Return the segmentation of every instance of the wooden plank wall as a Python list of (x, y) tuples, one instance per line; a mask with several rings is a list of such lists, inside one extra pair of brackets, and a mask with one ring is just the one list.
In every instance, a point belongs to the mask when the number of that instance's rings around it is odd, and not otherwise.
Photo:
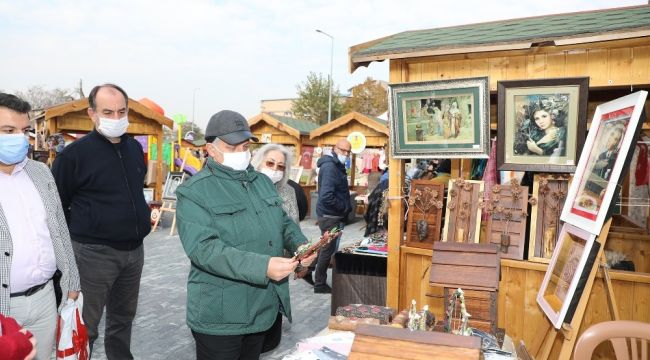
[[(488, 76), (492, 93), (491, 121), (495, 130), (497, 117), (495, 93), (498, 81), (561, 77), (590, 76), (590, 98), (588, 119), (592, 118), (596, 105), (638, 89), (650, 87), (650, 38), (635, 39), (557, 47), (536, 47), (528, 50), (452, 55), (423, 58), (390, 60), (390, 82), (394, 83)], [(412, 248), (403, 245), (403, 221), (404, 205), (402, 197), (404, 162), (390, 159), (388, 252), (387, 306), (405, 310), (413, 298), (421, 305), (428, 304), (438, 318), (443, 314), (442, 301), (436, 298), (443, 290), (428, 286), (432, 250)], [(514, 340), (532, 341), (537, 323), (546, 320), (535, 299), (547, 265), (524, 261), (502, 260), (502, 275), (498, 300), (499, 323)], [(621, 318), (650, 321), (650, 273), (632, 273), (616, 272), (612, 275)], [(601, 279), (597, 279), (587, 309), (587, 314), (580, 331), (595, 323), (611, 319)], [(649, 241), (645, 240), (630, 242), (628, 238), (613, 237), (608, 247), (635, 251), (641, 257), (647, 254)], [(467, 175), (469, 160), (454, 160), (452, 164), (452, 176)], [(639, 270), (650, 271), (647, 263)], [(645, 110), (650, 110), (649, 101)]]
[(353, 120), (341, 126), (334, 131), (330, 131), (315, 139), (317, 140), (318, 146), (332, 146), (340, 139), (345, 139), (351, 132), (358, 131), (363, 133), (366, 137), (366, 147), (384, 147), (388, 141), (388, 137), (384, 134), (374, 130), (358, 122)]
[(271, 142), (276, 144), (293, 145), (297, 145), (299, 142), (299, 140), (285, 132), (264, 122), (259, 122), (251, 127), (251, 131), (256, 137), (261, 138), (262, 134), (271, 134)]

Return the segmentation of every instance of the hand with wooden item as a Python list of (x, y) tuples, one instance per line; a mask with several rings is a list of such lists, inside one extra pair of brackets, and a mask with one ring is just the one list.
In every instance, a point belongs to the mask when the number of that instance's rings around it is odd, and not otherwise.
[(294, 271), (299, 264), (297, 260), (280, 257), (271, 257), (268, 265), (267, 272), (267, 277), (272, 280), (279, 281), (287, 277), (290, 273)]
[(313, 244), (305, 243), (298, 248), (293, 259), (297, 260), (299, 264), (295, 271), (294, 279), (303, 278), (309, 271), (309, 265), (317, 258), (318, 252), (322, 247), (337, 239), (341, 234), (342, 232), (339, 228), (336, 227), (326, 232), (320, 237), (319, 241)]

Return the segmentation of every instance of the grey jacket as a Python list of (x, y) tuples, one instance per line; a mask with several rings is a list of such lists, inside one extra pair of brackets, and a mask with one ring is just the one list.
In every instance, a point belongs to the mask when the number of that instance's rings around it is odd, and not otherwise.
[[(73, 252), (69, 233), (56, 185), (49, 169), (45, 164), (28, 159), (24, 169), (34, 184), (43, 202), (47, 218), (47, 224), (53, 244), (57, 268), (62, 272), (61, 285), (63, 296), (61, 306), (67, 302), (68, 291), (80, 291), (80, 283), (78, 271)], [(10, 276), (13, 247), (12, 239), (4, 212), (0, 206), (0, 313), (9, 315), (10, 295)], [(0, 191), (11, 191), (11, 189), (1, 189)]]

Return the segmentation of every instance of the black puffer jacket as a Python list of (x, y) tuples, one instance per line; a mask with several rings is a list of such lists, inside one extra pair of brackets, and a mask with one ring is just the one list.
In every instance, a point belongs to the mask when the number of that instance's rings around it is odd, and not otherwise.
[(340, 162), (336, 157), (325, 155), (318, 160), (317, 165), (320, 168), (318, 176), (318, 198), (316, 212), (319, 217), (326, 216), (334, 216), (346, 218), (352, 209), (345, 165)]

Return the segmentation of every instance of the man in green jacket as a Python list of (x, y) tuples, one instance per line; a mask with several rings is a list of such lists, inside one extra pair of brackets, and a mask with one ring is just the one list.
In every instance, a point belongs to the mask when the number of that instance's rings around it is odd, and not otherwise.
[[(259, 359), (266, 331), (273, 327), (279, 331), (283, 314), (291, 321), (291, 310), (289, 296), (288, 277), (298, 265), (297, 261), (282, 257), (285, 248), (294, 254), (298, 246), (307, 241), (300, 229), (282, 209), (282, 201), (269, 177), (255, 171), (249, 164), (250, 159), (249, 142), (256, 139), (251, 133), (245, 118), (236, 112), (225, 110), (212, 115), (205, 132), (209, 157), (205, 167), (177, 189), (177, 217), (180, 239), (191, 264), (187, 292), (187, 321), (196, 342), (197, 359)], [(315, 257), (303, 261), (307, 266)]]

